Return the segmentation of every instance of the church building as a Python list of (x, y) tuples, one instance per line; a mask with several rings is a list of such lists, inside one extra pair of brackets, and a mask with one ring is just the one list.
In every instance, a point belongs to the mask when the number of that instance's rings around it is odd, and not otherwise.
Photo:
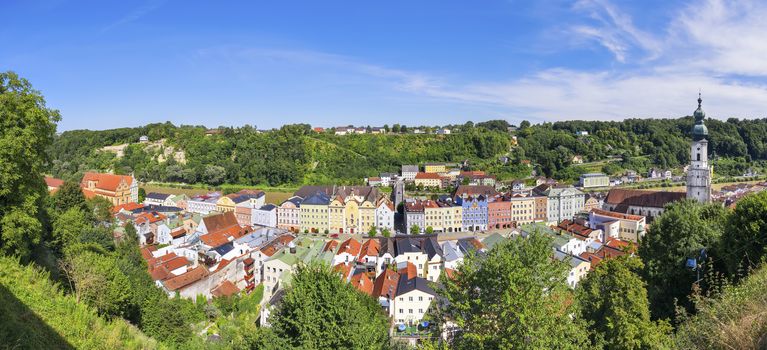
[(703, 203), (711, 202), (711, 191), (712, 169), (708, 163), (707, 137), (709, 132), (704, 124), (705, 113), (701, 108), (702, 100), (699, 95), (698, 106), (694, 113), (695, 123), (692, 130), (693, 141), (691, 145), (690, 163), (688, 168), (686, 193), (682, 192), (652, 191), (628, 189), (610, 189), (602, 207), (605, 210), (627, 214), (646, 216), (649, 222), (662, 213), (666, 205), (672, 202), (687, 199), (691, 199)]

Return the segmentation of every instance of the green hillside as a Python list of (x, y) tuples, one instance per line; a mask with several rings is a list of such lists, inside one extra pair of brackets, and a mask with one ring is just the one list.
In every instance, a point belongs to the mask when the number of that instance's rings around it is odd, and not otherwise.
[(0, 349), (150, 349), (157, 348), (157, 343), (143, 334), (135, 327), (120, 319), (109, 321), (99, 317), (93, 309), (81, 303), (77, 303), (73, 296), (65, 295), (58, 286), (50, 281), (47, 273), (35, 267), (20, 265), (15, 258), (2, 256), (0, 260)]
[(676, 333), (676, 341), (679, 349), (767, 349), (767, 267), (763, 267), (753, 272), (743, 283), (736, 286), (726, 288), (719, 298), (702, 300), (697, 303), (698, 310), (697, 314), (679, 326)]

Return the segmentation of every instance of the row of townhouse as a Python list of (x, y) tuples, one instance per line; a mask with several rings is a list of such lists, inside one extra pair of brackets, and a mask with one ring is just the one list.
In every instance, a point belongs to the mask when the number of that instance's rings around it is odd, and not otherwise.
[(422, 233), (429, 226), (436, 232), (479, 231), (506, 228), (537, 222), (557, 223), (563, 220), (571, 218), (585, 209), (584, 193), (571, 186), (562, 186), (540, 185), (528, 193), (501, 194), (497, 192), (493, 186), (471, 185), (462, 185), (457, 188), (452, 197), (435, 200), (409, 200), (405, 206), (405, 220), (407, 232), (411, 232), (413, 226), (417, 226)]
[(305, 186), (298, 190), (295, 195), (282, 203), (276, 210), (277, 227), (297, 232), (360, 233), (368, 232), (372, 228), (393, 230), (395, 209), (392, 202), (375, 188), (368, 186)]

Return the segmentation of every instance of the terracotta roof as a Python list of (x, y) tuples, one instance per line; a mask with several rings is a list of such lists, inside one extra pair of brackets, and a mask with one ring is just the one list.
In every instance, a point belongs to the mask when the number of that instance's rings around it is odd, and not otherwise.
[(406, 276), (408, 280), (417, 277), (417, 270), (416, 266), (412, 263), (411, 262), (407, 262), (406, 268), (400, 273), (402, 276)]
[(441, 179), (441, 176), (439, 174), (435, 173), (430, 173), (420, 172), (416, 174), (415, 178), (416, 180), (421, 179), (437, 179), (437, 180)]
[(143, 208), (144, 206), (143, 204), (130, 202), (131, 203), (127, 203), (119, 205), (113, 207), (112, 210), (113, 213), (117, 213), (121, 211), (123, 209), (127, 211), (134, 211), (132, 210)]
[(591, 266), (590, 270), (594, 270), (599, 263), (604, 259), (596, 254), (588, 252), (584, 252), (579, 255), (579, 257), (585, 260), (590, 262)]
[(185, 273), (171, 278), (163, 282), (166, 289), (173, 291), (177, 290), (196, 282), (209, 275), (208, 271), (203, 265), (199, 265), (195, 268), (190, 270)]
[(135, 220), (133, 221), (137, 224), (142, 224), (146, 222), (150, 223), (155, 223), (166, 219), (167, 217), (164, 215), (160, 213), (154, 212), (150, 212), (152, 213), (142, 213), (137, 215)]
[(285, 234), (280, 236), (265, 246), (260, 250), (262, 254), (270, 257), (276, 253), (280, 247), (286, 245), (295, 239), (295, 237), (289, 234)]
[(141, 249), (141, 251), (142, 257), (146, 260), (153, 258), (152, 252), (151, 248), (154, 247), (156, 251), (156, 247), (152, 246), (148, 246)]
[(334, 240), (330, 240), (324, 245), (323, 252), (333, 251), (338, 245), (338, 241)]
[(682, 200), (686, 198), (686, 193), (682, 192), (649, 191), (628, 189), (611, 189), (604, 202), (612, 205), (616, 205), (615, 211), (620, 212), (625, 212), (631, 206), (662, 208), (667, 204), (676, 201)]
[(446, 275), (449, 279), (453, 279), (455, 275), (456, 271), (452, 269), (448, 268), (445, 268), (444, 271)]
[(215, 248), (240, 238), (253, 231), (252, 228), (248, 227), (242, 228), (238, 226), (231, 226), (228, 228), (211, 233), (206, 234), (200, 236), (200, 240), (206, 245), (210, 247)]
[(45, 176), (44, 179), (45, 182), (48, 187), (52, 187), (57, 188), (63, 185), (63, 180), (57, 178), (49, 177)]
[(360, 261), (365, 256), (378, 256), (380, 249), (380, 242), (376, 239), (369, 239), (363, 243), (360, 251), (359, 255)]
[(234, 226), (239, 227), (236, 217), (234, 212), (228, 212), (203, 218), (203, 221), (208, 232), (209, 233), (213, 233), (217, 231), (228, 229)]
[(368, 295), (372, 296), (373, 290), (373, 283), (367, 275), (366, 273), (359, 273), (351, 277), (350, 283), (356, 288), (362, 292)]
[(116, 175), (112, 174), (100, 173), (86, 172), (83, 176), (81, 183), (81, 188), (87, 188), (87, 183), (90, 181), (96, 181), (95, 188), (98, 189), (106, 190), (111, 192), (115, 192), (122, 181), (125, 181), (129, 187), (132, 183), (132, 177), (123, 175)]
[(493, 186), (481, 186), (461, 185), (455, 190), (454, 196), (460, 196), (467, 195), (467, 196), (484, 195), (490, 197), (494, 196), (498, 193)]
[(615, 218), (619, 219), (632, 220), (638, 221), (644, 218), (643, 216), (626, 214), (599, 209), (595, 208), (594, 208), (590, 211), (596, 214)]
[(360, 242), (352, 238), (349, 238), (341, 244), (336, 254), (339, 255), (343, 253), (347, 253), (355, 257), (359, 255), (361, 248)]
[(351, 265), (342, 263), (339, 263), (333, 267), (333, 270), (340, 273), (343, 280), (346, 280), (351, 272)]
[(588, 238), (593, 230), (585, 226), (575, 223), (568, 219), (564, 219), (557, 227), (558, 229), (562, 230), (580, 237), (581, 238)]
[(240, 291), (231, 281), (226, 280), (220, 284), (216, 287), (211, 290), (211, 294), (215, 297), (230, 296), (239, 293)]
[(396, 294), (396, 291), (399, 279), (399, 274), (395, 271), (389, 269), (385, 269), (375, 280), (372, 293), (371, 295), (374, 297), (382, 297), (390, 299), (393, 299)]
[(171, 232), (170, 235), (175, 239), (186, 235), (187, 233), (186, 229), (184, 228), (179, 228)]

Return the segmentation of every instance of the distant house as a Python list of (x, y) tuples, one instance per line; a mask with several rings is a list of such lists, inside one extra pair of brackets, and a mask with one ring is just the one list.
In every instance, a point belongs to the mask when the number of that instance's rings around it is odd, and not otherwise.
[(326, 130), (322, 127), (314, 127), (312, 130), (317, 133), (321, 133), (325, 131)]
[(44, 179), (46, 183), (48, 190), (49, 194), (52, 194), (58, 191), (59, 187), (63, 186), (63, 180), (51, 177), (46, 176)]
[(609, 187), (610, 183), (610, 180), (608, 176), (602, 173), (589, 173), (580, 175), (580, 186), (584, 188)]
[(391, 186), (392, 184), (392, 180), (396, 178), (398, 174), (394, 173), (380, 173), (379, 177), (380, 177), (381, 182), (381, 186)]
[(335, 135), (343, 135), (352, 134), (355, 132), (355, 128), (351, 126), (341, 126), (339, 127), (335, 127), (334, 130)]
[(374, 127), (372, 128), (371, 129), (371, 134), (386, 134), (386, 130), (384, 128), (380, 127)]
[(266, 204), (259, 208), (255, 208), (251, 209), (251, 224), (254, 225), (269, 227), (278, 227), (277, 218), (277, 207), (273, 204)]
[(445, 135), (451, 134), (451, 130), (446, 128), (440, 128), (442, 129), (437, 129), (436, 133), (438, 134)]
[(142, 143), (148, 143), (149, 141), (148, 136), (144, 135), (142, 135), (141, 137), (140, 135), (139, 142)]
[(417, 173), (419, 172), (419, 166), (417, 165), (402, 165), (401, 170), (401, 174), (403, 178), (407, 181), (414, 181)]
[[(171, 195), (169, 194), (153, 192), (149, 192), (151, 193), (146, 194), (144, 202), (145, 205), (154, 205), (161, 206), (166, 205), (165, 203), (167, 199), (171, 197)], [(170, 204), (172, 205), (170, 206), (174, 205), (176, 204)]]
[(515, 180), (511, 182), (512, 191), (523, 191), (525, 188), (525, 182), (521, 180)]
[(382, 181), (380, 177), (369, 177), (371, 178), (367, 178), (367, 182), (368, 186), (380, 186), (382, 185)]
[(574, 157), (573, 155), (572, 162), (574, 164), (582, 164), (583, 162), (583, 157), (579, 155), (575, 155)]
[(410, 278), (406, 275), (401, 275), (399, 281), (393, 307), (393, 319), (396, 324), (400, 324), (415, 325), (421, 322), (430, 305), (436, 296), (436, 292), (428, 285), (429, 282), (425, 279), (417, 276)]
[(588, 131), (576, 131), (575, 134), (577, 136), (587, 136), (589, 135)]
[(418, 186), (420, 185), (424, 187), (435, 187), (442, 188), (442, 178), (439, 174), (435, 173), (423, 172), (418, 172), (415, 177), (415, 185)]

